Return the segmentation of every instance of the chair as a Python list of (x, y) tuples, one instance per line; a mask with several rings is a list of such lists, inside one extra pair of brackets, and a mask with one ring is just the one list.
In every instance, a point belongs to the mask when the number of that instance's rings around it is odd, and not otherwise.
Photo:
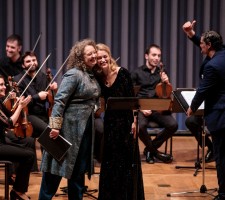
[(4, 199), (8, 200), (9, 198), (9, 181), (8, 183), (9, 177), (9, 169), (12, 164), (12, 162), (10, 161), (1, 160), (0, 163), (0, 167), (5, 169), (5, 195)]
[[(148, 128), (148, 132), (150, 136), (156, 136), (158, 132), (159, 132), (162, 127), (158, 126), (160, 125), (155, 122), (151, 121), (150, 120), (147, 126)], [(170, 137), (165, 143), (165, 153), (167, 153), (168, 145), (168, 141), (170, 138), (170, 153), (169, 153), (172, 157), (172, 137)]]

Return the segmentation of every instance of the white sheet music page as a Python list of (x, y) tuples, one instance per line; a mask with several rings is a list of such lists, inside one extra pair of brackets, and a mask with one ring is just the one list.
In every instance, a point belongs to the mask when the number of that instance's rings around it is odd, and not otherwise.
[[(196, 91), (182, 91), (181, 93), (183, 97), (189, 106), (190, 106), (193, 98), (194, 98)], [(198, 109), (199, 110), (204, 109), (204, 102), (203, 102)]]

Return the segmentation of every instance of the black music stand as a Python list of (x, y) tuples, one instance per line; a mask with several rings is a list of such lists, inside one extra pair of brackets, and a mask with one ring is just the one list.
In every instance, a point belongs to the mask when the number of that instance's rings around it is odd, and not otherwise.
[[(179, 195), (196, 193), (207, 194), (212, 196), (215, 197), (212, 193), (217, 192), (217, 188), (207, 189), (206, 185), (205, 184), (205, 149), (204, 151), (205, 147), (205, 122), (203, 118), (202, 137), (202, 184), (199, 190), (192, 191), (178, 192), (168, 193), (167, 195), (168, 197), (172, 197), (174, 195)], [(185, 114), (189, 106), (188, 101), (187, 103), (181, 94), (180, 91), (173, 91), (173, 94), (175, 98), (182, 108)], [(198, 115), (202, 115), (202, 117), (204, 117), (204, 110), (199, 110), (199, 111), (195, 113)], [(191, 91), (195, 94), (195, 90), (188, 90)], [(191, 168), (189, 167), (178, 167), (181, 168)], [(211, 191), (213, 192), (211, 193), (208, 192)]]
[[(170, 106), (171, 100), (169, 99), (153, 99), (147, 98), (149, 99), (144, 98), (132, 97), (110, 97), (107, 102), (106, 109), (115, 110), (134, 110), (135, 112), (135, 116), (138, 116), (138, 113), (141, 110), (168, 110)], [(134, 180), (133, 182), (134, 186), (134, 193), (133, 200), (138, 200), (137, 197), (137, 182), (138, 176), (137, 178), (138, 166), (139, 151), (138, 138), (139, 133), (138, 126), (138, 117), (136, 119), (136, 138), (134, 142), (135, 145), (133, 155), (133, 164), (134, 174), (133, 172), (134, 178), (133, 176)]]
[[(188, 104), (183, 97), (181, 92), (184, 91), (190, 91), (194, 92), (197, 90), (194, 88), (176, 88), (178, 89), (172, 92), (174, 99), (172, 110), (175, 113), (185, 113), (189, 106)], [(193, 176), (197, 176), (198, 171), (201, 169), (202, 169), (200, 157), (200, 150), (199, 145), (200, 147), (198, 140), (197, 143), (197, 157), (194, 166), (175, 166), (176, 169), (182, 169), (180, 168), (189, 169), (195, 169)], [(204, 113), (204, 110), (200, 109), (194, 114), (203, 117)], [(214, 169), (216, 168), (206, 167), (204, 168), (207, 169)], [(202, 128), (204, 131), (204, 126)]]

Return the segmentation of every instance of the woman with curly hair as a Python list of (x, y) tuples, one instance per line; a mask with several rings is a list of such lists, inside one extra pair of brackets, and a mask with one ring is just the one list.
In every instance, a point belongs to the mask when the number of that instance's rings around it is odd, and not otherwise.
[(93, 148), (93, 117), (94, 109), (100, 95), (100, 87), (93, 74), (92, 69), (97, 64), (97, 54), (95, 42), (89, 39), (85, 39), (80, 41), (79, 41), (72, 47), (67, 64), (68, 71), (64, 75), (56, 95), (55, 96), (54, 104), (51, 116), (49, 120), (49, 125), (52, 129), (49, 136), (54, 139), (61, 135), (70, 142), (72, 146), (67, 153), (63, 161), (60, 163), (56, 160), (48, 153), (44, 150), (41, 166), (41, 170), (43, 173), (42, 181), (39, 196), (39, 200), (50, 200), (55, 194), (63, 176), (68, 179), (68, 199), (75, 200), (73, 199), (80, 200), (83, 198), (84, 186), (84, 176), (87, 171), (90, 178), (92, 168)]

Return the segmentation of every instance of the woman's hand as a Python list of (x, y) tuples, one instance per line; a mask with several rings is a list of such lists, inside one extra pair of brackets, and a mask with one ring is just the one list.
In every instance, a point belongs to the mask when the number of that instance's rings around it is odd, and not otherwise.
[(153, 113), (152, 112), (151, 110), (141, 110), (141, 111), (144, 115), (145, 116), (149, 116)]
[(26, 107), (29, 103), (31, 100), (31, 95), (28, 95), (26, 98), (23, 96), (19, 98), (19, 105), (17, 106), (20, 106), (22, 108)]
[(55, 129), (52, 129), (50, 133), (49, 137), (55, 139), (59, 136), (59, 130)]
[(132, 124), (131, 135), (132, 133), (135, 140), (136, 136), (136, 122), (133, 122)]

